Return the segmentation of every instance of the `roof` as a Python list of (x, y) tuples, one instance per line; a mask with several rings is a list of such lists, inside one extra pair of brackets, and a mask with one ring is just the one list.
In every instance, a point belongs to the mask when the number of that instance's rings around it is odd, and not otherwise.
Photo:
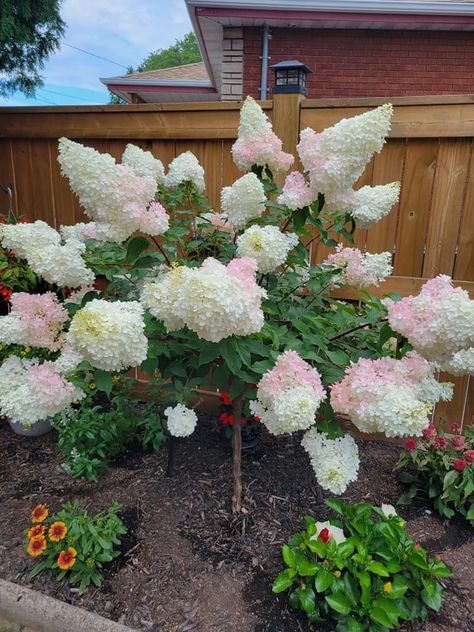
[(218, 96), (217, 91), (210, 79), (204, 62), (195, 63), (138, 73), (99, 79), (112, 92), (128, 102), (132, 101), (132, 95), (137, 95), (140, 100), (146, 102), (177, 102), (217, 100)]
[(189, 64), (143, 72), (132, 73), (124, 76), (122, 78), (135, 81), (156, 80), (181, 80), (192, 81), (196, 80), (203, 81), (209, 81), (209, 75), (206, 69), (204, 62), (198, 62)]

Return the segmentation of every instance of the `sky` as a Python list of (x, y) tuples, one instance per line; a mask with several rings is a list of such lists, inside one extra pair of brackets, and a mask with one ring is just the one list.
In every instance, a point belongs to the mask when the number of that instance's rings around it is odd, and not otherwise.
[[(60, 51), (50, 57), (41, 73), (44, 78), (44, 86), (37, 91), (36, 98), (27, 98), (20, 93), (16, 93), (7, 98), (0, 97), (0, 106), (101, 104), (109, 102), (109, 93), (99, 78), (126, 74), (126, 66), (137, 66), (149, 52), (172, 45), (192, 29), (184, 0), (62, 0), (61, 15), (67, 26)], [(70, 47), (79, 48), (109, 60), (105, 61)]]

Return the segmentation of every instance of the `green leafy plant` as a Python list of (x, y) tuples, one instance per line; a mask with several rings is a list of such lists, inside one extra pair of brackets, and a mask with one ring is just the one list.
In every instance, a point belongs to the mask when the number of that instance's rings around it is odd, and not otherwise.
[(58, 444), (66, 459), (66, 469), (75, 477), (84, 477), (95, 482), (113, 459), (122, 454), (133, 441), (137, 440), (143, 448), (159, 451), (166, 439), (159, 415), (151, 404), (141, 406), (135, 401), (123, 396), (119, 395), (114, 397), (108, 406), (87, 402), (75, 410), (69, 408), (53, 418), (53, 425), (59, 433)]
[(41, 562), (31, 571), (31, 578), (47, 569), (59, 582), (66, 577), (71, 585), (78, 585), (79, 593), (84, 593), (90, 585), (101, 586), (103, 581), (102, 570), (104, 565), (119, 556), (120, 536), (126, 535), (127, 530), (118, 514), (121, 505), (113, 503), (107, 510), (92, 516), (76, 502), (64, 503), (62, 510), (49, 518), (46, 505), (39, 505), (33, 510), (32, 519), (35, 524), (27, 531), (27, 553), (34, 557), (42, 557)]
[(461, 429), (457, 424), (453, 424), (452, 429), (456, 434), (448, 438), (431, 424), (425, 431), (421, 440), (408, 439), (395, 467), (399, 472), (399, 479), (409, 487), (397, 503), (401, 505), (409, 504), (417, 497), (429, 498), (437, 512), (449, 519), (457, 513), (474, 522), (474, 426), (468, 427), (464, 436), (459, 435)]
[(338, 632), (378, 632), (399, 627), (403, 622), (426, 618), (430, 610), (440, 610), (443, 591), (437, 579), (451, 576), (451, 572), (440, 559), (428, 557), (426, 551), (414, 542), (406, 532), (404, 522), (390, 506), (375, 507), (367, 503), (353, 504), (330, 498), (325, 503), (338, 514), (338, 519), (318, 524), (313, 517), (307, 516), (305, 530), (294, 534), (287, 545), (282, 547), (282, 555), (287, 568), (278, 575), (273, 584), (273, 592), (278, 593), (289, 590), (289, 606), (303, 611), (311, 622), (334, 621)]

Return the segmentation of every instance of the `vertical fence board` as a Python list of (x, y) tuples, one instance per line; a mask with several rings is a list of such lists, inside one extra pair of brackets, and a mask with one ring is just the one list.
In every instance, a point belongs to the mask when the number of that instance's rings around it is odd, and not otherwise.
[(434, 277), (441, 273), (453, 275), (456, 245), (460, 224), (463, 205), (471, 147), (471, 139), (442, 139), (440, 143), (433, 192), (430, 217), (422, 275), (424, 277)]
[(457, 246), (458, 250), (455, 262), (453, 277), (457, 279), (474, 280), (474, 142), (471, 146), (471, 153), (467, 178), (466, 194), (465, 196), (463, 214), (457, 241)]
[(397, 237), (394, 265), (394, 274), (402, 276), (421, 277), (425, 239), (428, 226), (438, 147), (438, 140), (414, 140), (410, 139), (408, 143), (400, 201), (400, 216)]
[[(376, 155), (374, 159), (373, 176), (372, 185), (378, 185), (385, 184), (398, 181), (402, 182), (403, 166), (407, 147), (405, 139), (390, 139), (384, 147), (382, 152)], [(368, 229), (367, 236), (367, 252), (376, 253), (388, 251), (393, 253), (396, 241), (396, 235), (399, 212), (399, 203), (392, 208), (388, 215), (372, 227)]]
[[(17, 202), (14, 167), (12, 163), (11, 150), (12, 152), (10, 140), (0, 139), (0, 184), (11, 187), (12, 191), (12, 208), (13, 212), (18, 212)], [(7, 195), (0, 191), (0, 212), (8, 212), (8, 200)]]

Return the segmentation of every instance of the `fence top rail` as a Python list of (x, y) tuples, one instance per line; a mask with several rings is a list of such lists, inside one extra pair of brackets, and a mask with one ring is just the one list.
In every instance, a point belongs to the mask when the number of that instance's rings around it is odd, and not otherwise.
[[(128, 113), (141, 112), (175, 112), (198, 111), (231, 111), (240, 110), (243, 101), (217, 101), (215, 102), (162, 103), (132, 104), (120, 105), (114, 104), (92, 105), (48, 106), (0, 106), (0, 114), (4, 115), (7, 114), (42, 114), (75, 113), (79, 114), (84, 113), (111, 113), (124, 112)], [(272, 100), (258, 101), (263, 110), (268, 110), (272, 109)]]
[(360, 107), (372, 107), (382, 105), (385, 103), (391, 103), (396, 106), (431, 105), (451, 105), (470, 104), (474, 103), (474, 94), (459, 94), (461, 95), (417, 96), (393, 97), (375, 97), (335, 98), (313, 99), (306, 99), (301, 102), (301, 107), (305, 109), (329, 108)]

